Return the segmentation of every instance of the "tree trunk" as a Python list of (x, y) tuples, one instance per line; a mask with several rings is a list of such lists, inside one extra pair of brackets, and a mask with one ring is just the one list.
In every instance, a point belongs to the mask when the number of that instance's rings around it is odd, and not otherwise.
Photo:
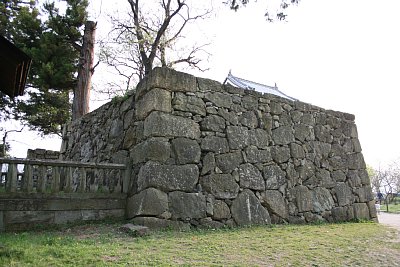
[(96, 23), (92, 21), (87, 21), (85, 24), (85, 28), (84, 32), (83, 41), (80, 53), (80, 59), (78, 70), (78, 82), (74, 92), (73, 104), (72, 109), (72, 120), (75, 120), (81, 117), (85, 114), (89, 112), (89, 106), (91, 83), (91, 77), (93, 72), (94, 50), (95, 37)]

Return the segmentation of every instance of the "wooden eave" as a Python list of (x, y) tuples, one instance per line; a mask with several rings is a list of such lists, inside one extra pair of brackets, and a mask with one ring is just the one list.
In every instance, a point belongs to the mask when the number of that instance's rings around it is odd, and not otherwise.
[(13, 44), (6, 39), (0, 35), (0, 91), (12, 98), (23, 95), (30, 67), (32, 62), (31, 58)]

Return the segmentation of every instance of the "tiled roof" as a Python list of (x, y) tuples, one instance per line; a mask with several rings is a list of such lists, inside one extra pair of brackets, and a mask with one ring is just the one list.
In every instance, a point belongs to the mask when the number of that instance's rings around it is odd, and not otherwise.
[(276, 85), (274, 86), (270, 86), (254, 82), (247, 80), (234, 76), (233, 76), (230, 71), (229, 73), (224, 83), (224, 84), (227, 83), (237, 87), (250, 90), (254, 90), (260, 92), (267, 93), (282, 97), (293, 101), (297, 101), (298, 100), (285, 94), (278, 89)]

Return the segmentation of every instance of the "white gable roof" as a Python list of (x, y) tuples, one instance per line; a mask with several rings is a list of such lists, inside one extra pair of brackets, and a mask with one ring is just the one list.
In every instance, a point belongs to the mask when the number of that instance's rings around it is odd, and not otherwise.
[(254, 90), (260, 92), (267, 93), (282, 97), (293, 101), (297, 101), (298, 100), (285, 94), (279, 90), (278, 89), (276, 85), (274, 87), (250, 81), (234, 76), (233, 76), (230, 71), (224, 83), (225, 84), (227, 83), (240, 88), (250, 90)]

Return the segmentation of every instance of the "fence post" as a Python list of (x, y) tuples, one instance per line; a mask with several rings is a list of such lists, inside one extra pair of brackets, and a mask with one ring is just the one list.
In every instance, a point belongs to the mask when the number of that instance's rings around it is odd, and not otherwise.
[(6, 181), (6, 192), (16, 192), (17, 188), (17, 164), (13, 163), (10, 163), (8, 167), (8, 171)]
[(77, 191), (82, 193), (86, 191), (86, 184), (87, 180), (86, 169), (83, 167), (81, 167), (80, 170), (80, 178), (79, 187)]
[(22, 187), (23, 192), (27, 192), (29, 193), (33, 191), (33, 179), (32, 166), (29, 164), (25, 164), (24, 167), (24, 174), (23, 185), (23, 189)]
[(126, 168), (124, 172), (123, 183), (123, 187), (122, 192), (124, 193), (128, 193), (130, 185), (132, 169), (132, 165), (133, 163), (132, 159), (129, 158), (126, 163)]
[(66, 171), (65, 184), (64, 192), (68, 193), (72, 192), (72, 185), (74, 169), (73, 167), (68, 167)]
[(39, 167), (39, 171), (37, 185), (37, 192), (44, 193), (46, 189), (47, 177), (47, 167), (44, 165), (40, 165)]
[(60, 167), (56, 166), (53, 166), (52, 169), (52, 192), (54, 193), (58, 193), (60, 189)]

